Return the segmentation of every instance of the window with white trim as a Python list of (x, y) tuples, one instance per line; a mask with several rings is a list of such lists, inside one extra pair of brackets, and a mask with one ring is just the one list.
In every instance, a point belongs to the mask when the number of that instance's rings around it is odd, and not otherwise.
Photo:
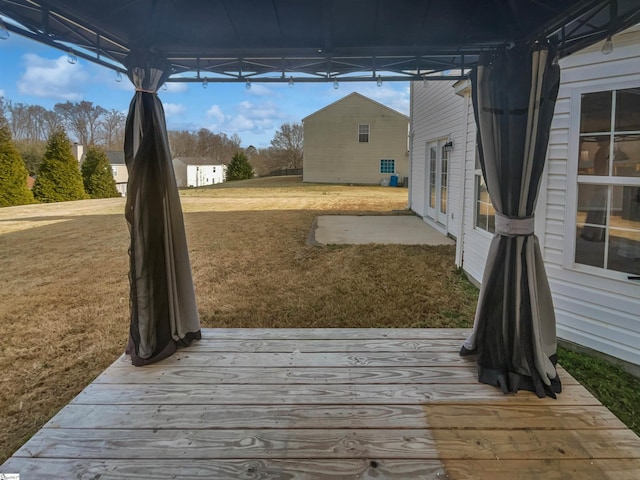
[(391, 174), (395, 173), (395, 160), (393, 159), (381, 159), (380, 162), (380, 173), (383, 174)]
[(475, 169), (474, 173), (475, 181), (475, 228), (491, 233), (495, 233), (495, 210), (492, 204), (482, 172), (477, 151), (476, 152)]
[(582, 94), (581, 101), (579, 150), (577, 162), (577, 201), (575, 251), (574, 262), (578, 264), (635, 275), (640, 275), (640, 88), (623, 89)]
[(358, 127), (358, 142), (361, 143), (368, 143), (369, 141), (369, 124), (360, 124)]

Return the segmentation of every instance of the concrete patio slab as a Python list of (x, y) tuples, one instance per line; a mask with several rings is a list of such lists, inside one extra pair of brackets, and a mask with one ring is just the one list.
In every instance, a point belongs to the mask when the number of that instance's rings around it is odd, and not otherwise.
[(412, 215), (360, 216), (352, 215), (325, 215), (318, 216), (310, 235), (310, 243), (323, 245), (334, 244), (368, 244), (372, 243), (381, 244), (426, 245), (454, 245), (455, 241), (439, 232), (425, 223), (421, 218)]

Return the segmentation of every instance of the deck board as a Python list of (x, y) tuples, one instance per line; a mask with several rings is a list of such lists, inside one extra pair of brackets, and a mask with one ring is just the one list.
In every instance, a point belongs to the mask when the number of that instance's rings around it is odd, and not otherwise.
[(119, 358), (24, 445), (0, 469), (1, 473), (20, 473), (26, 478), (176, 479), (222, 479), (239, 478), (272, 479), (512, 479), (517, 471), (520, 479), (637, 479), (640, 468), (640, 440), (570, 375), (559, 367), (564, 390), (557, 399), (540, 399), (528, 391), (505, 395), (495, 388), (478, 383), (474, 359), (458, 357), (458, 347), (469, 331), (462, 329), (204, 329), (202, 340), (161, 362), (144, 368), (131, 367), (128, 357)]

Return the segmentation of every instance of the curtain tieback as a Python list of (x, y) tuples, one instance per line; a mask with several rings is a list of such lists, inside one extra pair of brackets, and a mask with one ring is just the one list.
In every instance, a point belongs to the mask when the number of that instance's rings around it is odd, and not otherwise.
[(136, 88), (135, 91), (137, 92), (141, 92), (153, 94), (156, 94), (156, 92), (151, 90), (139, 88)]
[(495, 217), (495, 230), (497, 234), (505, 236), (526, 236), (533, 235), (535, 222), (534, 217), (512, 218), (496, 212)]

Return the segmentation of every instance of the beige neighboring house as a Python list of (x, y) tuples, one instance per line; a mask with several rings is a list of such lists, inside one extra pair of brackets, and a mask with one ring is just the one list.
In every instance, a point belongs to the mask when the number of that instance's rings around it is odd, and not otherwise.
[(200, 187), (224, 182), (226, 173), (226, 165), (218, 164), (214, 164), (213, 160), (209, 158), (185, 157), (177, 157), (172, 160), (177, 184), (178, 188), (193, 187)]
[(128, 176), (128, 171), (125, 163), (123, 151), (105, 151), (111, 165), (113, 176), (116, 183), (116, 187), (121, 196), (126, 196), (127, 192)]
[[(121, 196), (126, 196), (127, 192), (128, 176), (128, 171), (125, 163), (123, 151), (115, 151), (109, 150), (105, 152), (110, 163), (117, 190)], [(84, 152), (84, 146), (75, 142), (72, 146), (72, 153), (80, 165), (81, 165), (84, 160), (85, 153)]]
[(385, 184), (390, 181), (402, 181), (409, 176), (408, 163), (408, 136), (409, 118), (398, 112), (358, 93), (352, 93), (304, 118), (303, 169), (303, 181), (325, 183)]

